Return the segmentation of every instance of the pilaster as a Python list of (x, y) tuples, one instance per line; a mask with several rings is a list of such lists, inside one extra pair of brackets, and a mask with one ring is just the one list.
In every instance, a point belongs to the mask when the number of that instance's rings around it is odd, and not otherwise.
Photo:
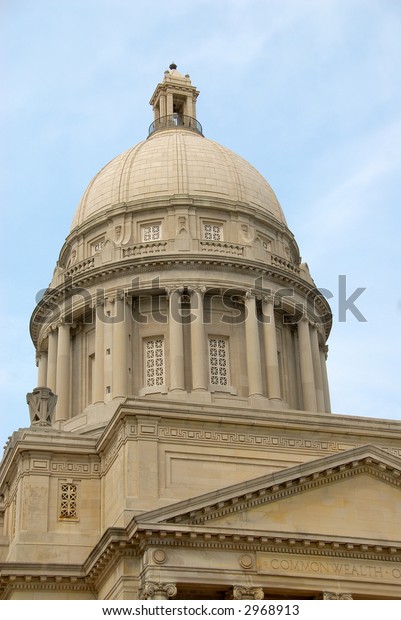
[(246, 355), (248, 376), (249, 396), (261, 396), (263, 393), (262, 383), (261, 362), (260, 343), (258, 329), (258, 323), (256, 311), (256, 300), (255, 296), (251, 291), (247, 291), (245, 295), (245, 306), (246, 310), (245, 325), (246, 351)]
[(309, 322), (306, 317), (302, 317), (298, 324), (298, 335), (300, 360), (301, 378), (303, 398), (303, 405), (305, 410), (315, 412), (317, 411), (316, 394), (315, 389), (314, 370), (313, 365), (311, 343), (309, 326)]
[(206, 365), (207, 361), (206, 342), (203, 315), (203, 296), (205, 289), (195, 288), (191, 290), (191, 358), (192, 366), (192, 387), (193, 391), (207, 391), (207, 386)]
[(184, 352), (183, 331), (182, 318), (180, 304), (180, 300), (183, 289), (166, 290), (169, 296), (169, 337), (170, 379), (170, 391), (184, 391), (185, 387), (184, 372)]
[(267, 380), (268, 398), (271, 400), (281, 400), (281, 393), (279, 367), (277, 348), (276, 329), (275, 322), (273, 297), (270, 295), (262, 297), (262, 304), (264, 320), (263, 325), (265, 359), (267, 374)]

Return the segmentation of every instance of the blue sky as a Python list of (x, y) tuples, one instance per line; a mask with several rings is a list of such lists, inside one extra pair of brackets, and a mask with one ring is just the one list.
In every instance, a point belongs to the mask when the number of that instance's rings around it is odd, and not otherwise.
[[(28, 326), (37, 291), (47, 286), (81, 194), (95, 173), (113, 157), (145, 138), (152, 116), (148, 100), (171, 61), (199, 87), (198, 115), (206, 136), (225, 145), (249, 160), (273, 186), (317, 285), (333, 292), (334, 325), (330, 339), (329, 373), (333, 411), (352, 415), (401, 419), (401, 294), (400, 290), (401, 96), (401, 2), (394, 0), (200, 0), (141, 3), (125, 0), (3, 0), (0, 5), (2, 74), (1, 131), (1, 273), (3, 293), (1, 308), (0, 374), (2, 401), (0, 416), (0, 445), (18, 427), (30, 425), (25, 395), (38, 381)], [(359, 287), (367, 287), (355, 304), (368, 321), (359, 323), (349, 311), (345, 323), (338, 320), (338, 276), (347, 275), (347, 296)]]

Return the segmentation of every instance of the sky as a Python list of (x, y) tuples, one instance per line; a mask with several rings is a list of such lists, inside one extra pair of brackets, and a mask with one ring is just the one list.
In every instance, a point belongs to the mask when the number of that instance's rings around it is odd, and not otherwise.
[[(0, 237), (2, 300), (0, 307), (0, 379), (1, 385), (0, 448), (16, 428), (30, 426), (25, 396), (37, 383), (34, 349), (29, 334), (29, 321), (38, 291), (47, 287), (81, 195), (96, 172), (111, 159), (145, 138), (153, 116), (148, 101), (172, 61), (201, 90), (196, 113), (206, 136), (239, 153), (263, 174), (275, 191), (317, 286), (330, 291), (334, 322), (329, 344), (328, 367), (333, 413), (401, 420), (401, 254), (400, 231), (401, 157), (401, 4), (398, 0), (181, 0), (142, 2), (130, 0), (0, 0), (0, 44), (2, 96), (0, 105), (1, 161), (0, 171), (1, 225)], [(350, 296), (360, 314), (346, 309)]]

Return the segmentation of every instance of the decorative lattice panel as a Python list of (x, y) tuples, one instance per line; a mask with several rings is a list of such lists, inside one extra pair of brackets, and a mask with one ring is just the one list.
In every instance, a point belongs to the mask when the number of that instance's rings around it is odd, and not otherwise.
[(165, 381), (164, 362), (164, 342), (162, 338), (158, 338), (154, 339), (148, 340), (145, 343), (145, 386), (150, 388), (164, 385)]
[(227, 339), (221, 338), (209, 338), (209, 355), (210, 377), (210, 382), (212, 386), (218, 386), (227, 387), (229, 383), (228, 352), (228, 346)]

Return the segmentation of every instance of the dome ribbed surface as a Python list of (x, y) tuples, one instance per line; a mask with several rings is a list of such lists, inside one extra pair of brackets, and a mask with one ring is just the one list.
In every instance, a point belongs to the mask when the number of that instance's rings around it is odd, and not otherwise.
[(161, 131), (113, 159), (96, 175), (87, 188), (79, 204), (72, 223), (73, 228), (113, 207), (134, 201), (176, 196), (180, 195), (208, 199), (220, 199), (243, 203), (266, 212), (282, 223), (286, 224), (282, 209), (272, 189), (260, 173), (248, 162), (230, 150), (200, 135), (187, 130), (174, 129)]

